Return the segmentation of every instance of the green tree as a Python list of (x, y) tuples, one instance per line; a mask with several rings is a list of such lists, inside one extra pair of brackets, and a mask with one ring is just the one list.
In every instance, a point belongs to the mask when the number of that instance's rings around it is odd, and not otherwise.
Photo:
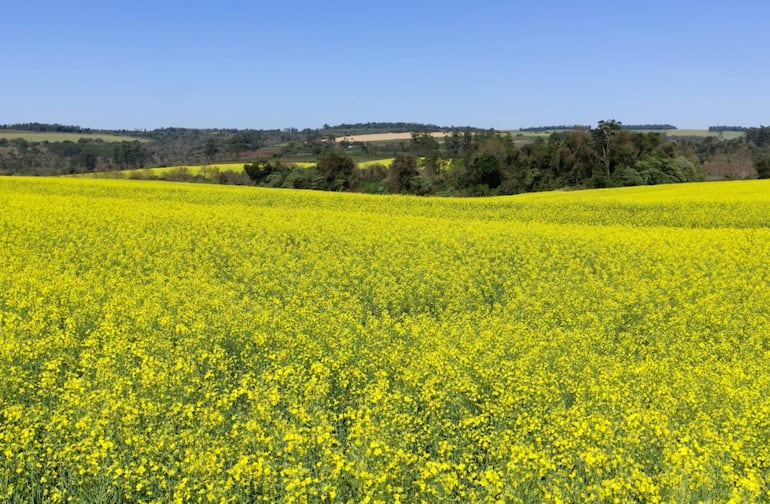
[(85, 149), (81, 151), (79, 157), (82, 164), (88, 172), (92, 172), (96, 170), (98, 158), (97, 155), (93, 150), (89, 149)]
[(230, 139), (228, 144), (229, 150), (235, 158), (238, 158), (241, 152), (244, 152), (247, 148), (243, 138), (240, 134), (234, 134)]
[(143, 149), (141, 145), (138, 141), (126, 142), (128, 141), (124, 141), (119, 144), (116, 144), (113, 150), (113, 161), (123, 169), (143, 167), (148, 154)]
[[(281, 184), (288, 171), (287, 167), (283, 165), (280, 161), (261, 161), (263, 162), (244, 164), (244, 171), (250, 180), (257, 185), (266, 185), (275, 187)], [(280, 184), (275, 182), (280, 180)]]
[(593, 168), (595, 161), (595, 154), (594, 145), (589, 130), (581, 128), (576, 128), (565, 135), (562, 145), (564, 151), (563, 178), (564, 183), (571, 185), (581, 185), (592, 176)]
[(391, 193), (414, 192), (416, 179), (419, 175), (417, 159), (411, 155), (399, 155), (393, 161), (388, 171), (388, 184)]
[(207, 138), (204, 148), (204, 154), (210, 164), (213, 161), (219, 151), (218, 145), (216, 139), (211, 136)]
[(501, 185), (506, 156), (506, 147), (499, 136), (486, 133), (477, 136), (477, 142), (474, 146), (474, 150), (467, 158), (465, 162), (466, 170), (466, 184), (469, 188), (473, 188), (477, 186), (487, 186), (488, 189), (494, 189)]
[(459, 132), (456, 130), (449, 135), (444, 139), (444, 144), (447, 156), (451, 158), (458, 158), (462, 157), (463, 151), (463, 139)]
[(602, 120), (598, 122), (598, 127), (592, 131), (599, 160), (604, 170), (605, 177), (609, 179), (611, 175), (611, 165), (613, 150), (616, 144), (616, 139), (622, 130), (622, 125), (619, 121), (611, 120), (608, 121)]
[(343, 154), (333, 150), (329, 150), (322, 155), (318, 163), (318, 170), (323, 177), (326, 183), (326, 189), (335, 190), (344, 190), (350, 188), (354, 172), (356, 165), (352, 158)]
[(755, 161), (754, 164), (756, 170), (759, 178), (764, 179), (770, 178), (770, 157), (764, 157)]
[(412, 133), (410, 151), (414, 156), (423, 157), (433, 157), (440, 156), (440, 146), (436, 139), (429, 133)]
[(500, 160), (493, 153), (481, 153), (472, 159), (468, 167), (469, 180), (471, 186), (478, 185), (485, 185), (491, 189), (497, 188), (501, 183), (501, 167)]

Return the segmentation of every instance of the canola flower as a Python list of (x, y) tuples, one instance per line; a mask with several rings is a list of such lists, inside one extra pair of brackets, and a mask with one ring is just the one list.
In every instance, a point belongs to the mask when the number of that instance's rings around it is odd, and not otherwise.
[(770, 500), (770, 189), (769, 181), (710, 183), (480, 199), (449, 199), (326, 193), (115, 180), (7, 178), (0, 184), (0, 501), (19, 502), (764, 502)]
[[(226, 163), (217, 163), (202, 165), (185, 165), (128, 169), (71, 175), (76, 178), (138, 178), (151, 179), (170, 175), (176, 173), (192, 176), (200, 176), (210, 180), (214, 174), (229, 172), (243, 174), (245, 162), (230, 162)], [(356, 163), (359, 169), (363, 169), (378, 165), (389, 167), (395, 158), (383, 158)], [(318, 162), (300, 161), (287, 162), (287, 166), (293, 166), (303, 168), (315, 167)], [(449, 163), (444, 163), (446, 169)]]

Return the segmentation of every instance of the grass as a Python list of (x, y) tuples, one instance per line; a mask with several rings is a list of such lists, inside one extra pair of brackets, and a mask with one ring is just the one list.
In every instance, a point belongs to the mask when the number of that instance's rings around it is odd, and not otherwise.
[(60, 142), (69, 141), (76, 142), (81, 139), (93, 140), (101, 140), (105, 142), (111, 142), (134, 141), (147, 142), (147, 140), (125, 135), (116, 135), (96, 133), (78, 133), (56, 132), (36, 132), (12, 130), (2, 130), (0, 133), (0, 139), (6, 139), (10, 140), (17, 139), (24, 139), (31, 142)]
[[(716, 132), (705, 129), (671, 129), (667, 130), (633, 130), (641, 133), (658, 132), (663, 133), (669, 137), (718, 137), (730, 140), (742, 137), (745, 133), (738, 131), (734, 131)], [(521, 132), (516, 130), (508, 131), (516, 139), (523, 137), (527, 140), (531, 141), (537, 138), (546, 138), (555, 132), (563, 132), (571, 130), (554, 130), (546, 132)]]
[(675, 129), (673, 130), (667, 130), (666, 135), (670, 137), (718, 137), (726, 140), (730, 140), (743, 137), (744, 133), (740, 131), (732, 131), (718, 132), (701, 129)]

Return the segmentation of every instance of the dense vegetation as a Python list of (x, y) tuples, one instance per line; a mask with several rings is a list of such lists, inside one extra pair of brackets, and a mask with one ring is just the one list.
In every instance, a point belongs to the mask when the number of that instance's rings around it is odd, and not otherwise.
[(32, 122), (34, 123), (28, 123), (8, 124), (0, 125), (0, 130), (17, 130), (37, 132), (56, 132), (79, 133), (91, 133), (93, 130), (86, 128), (81, 128), (80, 126), (56, 124), (40, 123)]
[(719, 125), (715, 126), (711, 126), (707, 129), (711, 132), (719, 132), (732, 131), (745, 132), (748, 128), (740, 126), (732, 126)]
[[(595, 129), (577, 128), (522, 142), (516, 135), (493, 132), (454, 132), (439, 140), (426, 133), (415, 133), (389, 166), (372, 166), (352, 172), (342, 169), (351, 163), (349, 152), (355, 152), (355, 145), (342, 152), (328, 151), (320, 157), (327, 166), (325, 175), (316, 170), (296, 167), (273, 160), (247, 164), (246, 172), (254, 183), (262, 186), (319, 189), (349, 189), (371, 192), (480, 195), (493, 194), (510, 194), (570, 187), (603, 187), (644, 185), (692, 181), (704, 179), (743, 178), (766, 174), (765, 170), (768, 148), (761, 133), (770, 127), (748, 130), (746, 139), (726, 141), (716, 138), (673, 140), (656, 131), (637, 131), (624, 128), (616, 121), (601, 121)], [(329, 173), (329, 159), (341, 166), (334, 174)]]
[[(550, 133), (556, 131), (567, 131), (575, 129), (588, 129), (591, 127), (587, 125), (573, 125), (569, 126), (565, 125), (557, 125), (555, 126), (545, 126), (524, 128), (520, 128), (519, 131), (524, 132), (531, 132)], [(638, 131), (664, 131), (677, 129), (676, 126), (669, 124), (641, 124), (637, 125), (623, 125), (623, 129)]]
[(423, 198), (72, 178), (0, 177), (0, 500), (11, 502), (275, 502), (298, 503), (351, 502), (531, 502), (757, 503), (770, 501), (770, 292), (770, 180), (546, 193), (496, 198)]
[[(500, 132), (467, 128), (460, 129), (410, 123), (377, 123), (326, 125), (321, 129), (247, 130), (208, 130), (173, 128), (131, 132), (113, 131), (107, 133), (135, 136), (135, 141), (108, 142), (84, 137), (77, 141), (50, 142), (0, 137), (0, 174), (53, 175), (129, 169), (153, 166), (178, 166), (243, 161), (248, 176), (218, 175), (217, 183), (250, 183), (274, 187), (465, 195), (506, 194), (570, 187), (610, 187), (712, 179), (770, 177), (770, 127), (746, 128), (744, 136), (731, 140), (718, 137), (668, 137), (658, 129), (672, 126), (663, 124), (625, 126), (615, 121), (600, 121), (596, 127), (570, 127), (544, 134), (537, 128), (516, 132)], [(342, 136), (395, 131), (413, 131), (411, 139), (376, 142), (334, 141)], [(4, 130), (27, 129), (38, 132), (94, 133), (76, 126), (35, 124), (7, 125)], [(351, 162), (394, 157), (395, 163), (344, 172)], [(313, 162), (317, 167), (301, 170), (292, 164), (298, 161)], [(445, 131), (444, 138), (433, 138), (428, 132)], [(177, 180), (186, 178), (182, 172), (174, 172)]]

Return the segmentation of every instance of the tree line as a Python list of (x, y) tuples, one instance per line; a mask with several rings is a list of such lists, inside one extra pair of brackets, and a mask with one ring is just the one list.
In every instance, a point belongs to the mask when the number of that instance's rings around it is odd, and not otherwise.
[(730, 131), (739, 132), (745, 132), (748, 128), (740, 126), (732, 126), (719, 125), (715, 126), (710, 126), (707, 131), (714, 132), (726, 132)]
[(28, 123), (6, 124), (0, 125), (0, 130), (16, 130), (36, 132), (47, 132), (70, 133), (91, 133), (92, 130), (87, 128), (81, 128), (80, 126), (43, 123), (32, 122)]
[(511, 134), (501, 134), (493, 131), (452, 133), (440, 142), (428, 133), (414, 133), (406, 151), (397, 155), (389, 167), (375, 165), (362, 170), (354, 170), (355, 164), (350, 156), (338, 150), (330, 149), (323, 153), (315, 169), (298, 168), (275, 161), (264, 161), (245, 165), (245, 171), (253, 183), (266, 186), (337, 190), (363, 190), (369, 192), (458, 195), (480, 195), (511, 194), (568, 187), (608, 187), (693, 181), (702, 179), (703, 175), (696, 157), (656, 132), (643, 133), (626, 130), (617, 121), (600, 121), (598, 127), (590, 129), (580, 128), (551, 134), (547, 140), (541, 139), (519, 145)]
[(151, 162), (152, 157), (149, 150), (138, 141), (107, 142), (82, 139), (77, 142), (68, 141), (58, 142), (33, 142), (22, 138), (8, 139), (0, 138), (0, 174), (47, 175), (56, 175), (127, 169), (144, 167)]
[[(518, 130), (522, 132), (541, 133), (547, 133), (561, 131), (567, 131), (579, 128), (590, 129), (590, 125), (556, 125), (554, 126), (545, 126), (535, 127), (521, 128)], [(674, 130), (678, 128), (670, 124), (638, 124), (634, 125), (622, 125), (623, 129), (640, 131), (665, 130)]]
[[(266, 130), (164, 128), (133, 133), (137, 141), (109, 142), (85, 138), (78, 141), (46, 142), (0, 138), (0, 174), (53, 175), (150, 167), (241, 162), (248, 167), (242, 177), (222, 172), (212, 180), (223, 183), (248, 183), (278, 187), (422, 194), (510, 194), (567, 187), (606, 187), (710, 179), (770, 177), (770, 127), (747, 128), (741, 138), (694, 137), (672, 138), (646, 124), (641, 131), (609, 119), (593, 127), (575, 126), (539, 136), (470, 128), (441, 128), (448, 134), (439, 140), (428, 134), (438, 127), (423, 124), (409, 139), (374, 143), (334, 141), (335, 131), (384, 131), (396, 126), (416, 126), (411, 123), (366, 123), (300, 130), (294, 128)], [(396, 158), (391, 166), (373, 166), (366, 169), (350, 169), (358, 160)], [(175, 180), (203, 180), (180, 169), (173, 173)], [(314, 161), (314, 169), (292, 167), (292, 161)], [(34, 125), (35, 129), (48, 131), (61, 125)], [(5, 129), (19, 129), (18, 125), (7, 125)]]

